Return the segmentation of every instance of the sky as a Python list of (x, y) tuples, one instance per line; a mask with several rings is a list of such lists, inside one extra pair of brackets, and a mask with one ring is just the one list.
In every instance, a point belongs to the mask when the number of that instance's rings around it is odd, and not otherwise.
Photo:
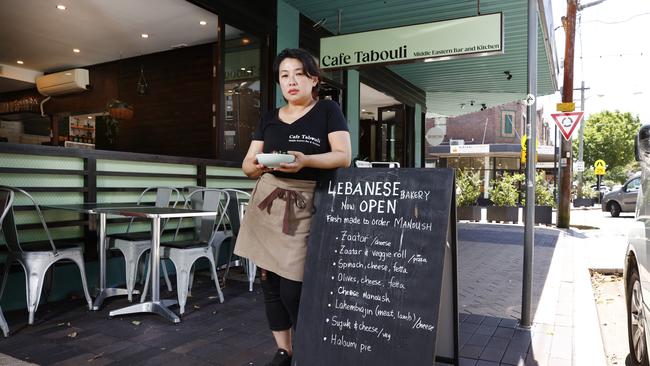
[[(579, 88), (582, 80), (589, 89), (585, 91), (585, 116), (605, 110), (618, 110), (640, 116), (642, 124), (650, 124), (650, 0), (607, 0), (601, 3), (577, 12), (581, 21), (577, 21), (574, 69), (574, 88)], [(554, 24), (556, 28), (555, 33), (558, 60), (560, 67), (558, 82), (561, 86), (563, 79), (563, 68), (565, 35), (560, 18), (566, 14), (566, 0), (552, 0)], [(545, 116), (555, 112), (555, 104), (562, 100), (559, 92), (552, 96), (540, 98), (540, 103), (544, 105)], [(582, 110), (580, 104), (580, 90), (575, 90), (576, 111)], [(582, 6), (594, 2), (594, 0), (580, 0)]]

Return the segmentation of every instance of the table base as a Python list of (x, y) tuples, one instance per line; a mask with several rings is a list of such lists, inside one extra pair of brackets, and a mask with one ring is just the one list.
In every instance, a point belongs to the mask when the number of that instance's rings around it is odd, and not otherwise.
[(151, 301), (132, 305), (127, 307), (111, 311), (108, 315), (111, 317), (130, 314), (141, 313), (153, 313), (161, 316), (174, 323), (180, 323), (180, 318), (166, 307), (177, 304), (177, 300), (161, 300), (156, 302)]
[[(93, 303), (92, 310), (98, 311), (102, 305), (103, 301), (107, 298), (117, 296), (121, 296), (128, 295), (127, 289), (119, 288), (106, 288), (99, 291)], [(135, 295), (140, 294), (139, 290), (133, 290), (132, 294)]]

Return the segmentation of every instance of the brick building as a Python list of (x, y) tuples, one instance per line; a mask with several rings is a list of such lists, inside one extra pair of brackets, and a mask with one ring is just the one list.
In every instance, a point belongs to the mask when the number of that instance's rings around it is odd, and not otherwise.
[[(450, 167), (468, 170), (477, 170), (482, 172), (484, 197), (488, 198), (487, 193), (490, 181), (506, 172), (523, 172), (525, 165), (521, 160), (521, 142), (525, 131), (527, 106), (520, 101), (516, 101), (497, 106), (486, 108), (480, 111), (452, 117), (441, 117), (427, 118), (425, 122), (426, 137), (425, 150), (426, 165), (433, 167)], [(554, 181), (555, 171), (552, 163), (555, 159), (555, 148), (550, 140), (551, 130), (547, 121), (543, 119), (542, 110), (537, 110), (537, 139), (538, 169), (545, 170), (550, 181)]]

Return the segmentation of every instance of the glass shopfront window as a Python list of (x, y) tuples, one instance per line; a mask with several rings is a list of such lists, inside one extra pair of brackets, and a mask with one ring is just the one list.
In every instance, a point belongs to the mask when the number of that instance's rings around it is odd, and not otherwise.
[(514, 158), (498, 157), (493, 159), (495, 159), (495, 161), (494, 166), (496, 170), (520, 170), (520, 159), (518, 158)]
[(240, 158), (244, 156), (252, 139), (253, 135), (261, 116), (261, 48), (259, 39), (236, 28), (226, 25), (226, 39), (224, 53), (224, 111), (222, 133), (221, 155), (225, 158)]
[(453, 168), (465, 170), (484, 170), (484, 157), (450, 157), (447, 161), (447, 166)]

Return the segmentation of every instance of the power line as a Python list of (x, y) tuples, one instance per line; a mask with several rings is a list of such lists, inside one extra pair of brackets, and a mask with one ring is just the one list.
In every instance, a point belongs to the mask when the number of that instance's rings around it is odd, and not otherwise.
[(584, 56), (580, 56), (581, 59), (605, 58), (612, 57), (622, 58), (623, 57), (646, 57), (650, 56), (650, 52), (642, 52), (638, 53), (622, 53), (608, 54), (596, 55)]
[(650, 12), (645, 12), (647, 13), (642, 13), (634, 15), (628, 18), (623, 20), (613, 21), (595, 20), (591, 20), (583, 22), (583, 24), (592, 23), (598, 23), (610, 25), (624, 23), (634, 19), (638, 17), (646, 15), (650, 15)]

